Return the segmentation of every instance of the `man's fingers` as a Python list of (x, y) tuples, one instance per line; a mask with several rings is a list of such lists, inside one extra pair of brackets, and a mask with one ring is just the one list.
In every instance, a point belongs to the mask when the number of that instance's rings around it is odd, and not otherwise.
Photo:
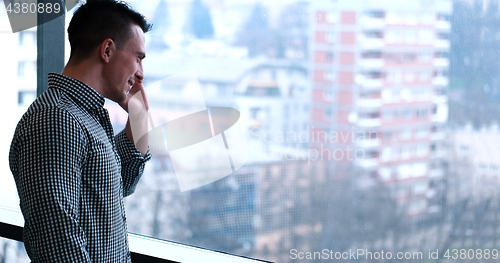
[(141, 92), (141, 94), (142, 100), (146, 109), (149, 110), (148, 99), (147, 101), (146, 93), (142, 84), (142, 80), (136, 80), (129, 93), (129, 95), (130, 95), (134, 96), (137, 92)]

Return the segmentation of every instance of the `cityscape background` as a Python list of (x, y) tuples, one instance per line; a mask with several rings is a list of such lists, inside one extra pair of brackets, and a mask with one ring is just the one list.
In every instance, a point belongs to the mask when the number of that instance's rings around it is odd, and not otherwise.
[[(169, 81), (170, 76), (192, 70), (196, 73), (207, 107), (232, 107), (240, 111), (249, 150), (247, 163), (233, 174), (205, 186), (181, 193), (169, 154), (155, 155), (148, 165), (135, 193), (125, 200), (129, 232), (228, 253), (275, 262), (294, 262), (289, 251), (315, 252), (327, 249), (338, 252), (360, 249), (371, 251), (414, 252), (440, 251), (442, 260), (446, 249), (499, 249), (500, 189), (500, 9), (498, 0), (340, 0), (302, 1), (284, 0), (268, 2), (252, 0), (161, 0), (143, 2), (127, 1), (153, 23), (153, 31), (146, 34), (147, 57), (144, 61), (145, 81), (150, 107), (158, 112), (190, 112), (191, 105), (179, 98), (190, 95), (190, 87), (183, 82)], [(8, 151), (16, 123), (36, 96), (36, 28), (12, 34), (3, 3), (0, 7), (0, 46), (5, 53), (5, 62), (0, 64), (4, 85), (0, 106), (4, 128), (0, 142), (0, 206), (18, 208), (17, 192), (8, 165)], [(0, 239), (0, 262), (29, 262), (21, 243)], [(115, 103), (106, 102), (116, 133), (124, 127), (127, 115)], [(155, 118), (155, 125), (162, 124), (162, 115)], [(65, 21), (72, 19), (69, 11)]]

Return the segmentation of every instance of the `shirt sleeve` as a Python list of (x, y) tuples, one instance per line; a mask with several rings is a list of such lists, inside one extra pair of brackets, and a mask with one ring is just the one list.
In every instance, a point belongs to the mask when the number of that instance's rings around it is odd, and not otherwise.
[(86, 157), (86, 138), (81, 128), (72, 115), (65, 111), (57, 108), (48, 108), (39, 111), (28, 117), (18, 125), (11, 149), (10, 156), (10, 165), (15, 179), (20, 200), (20, 206), (25, 220), (24, 235), (24, 240), (31, 259), (33, 263), (48, 262), (91, 262), (86, 246), (87, 242), (84, 232), (79, 223), (79, 209), (81, 177), (81, 167)]
[(118, 154), (120, 155), (121, 161), (121, 172), (123, 183), (123, 193), (124, 197), (131, 195), (135, 190), (137, 184), (144, 170), (145, 165), (147, 161), (151, 160), (151, 154), (149, 148), (145, 156), (143, 156), (131, 141), (127, 137), (124, 129), (114, 137), (116, 142)]

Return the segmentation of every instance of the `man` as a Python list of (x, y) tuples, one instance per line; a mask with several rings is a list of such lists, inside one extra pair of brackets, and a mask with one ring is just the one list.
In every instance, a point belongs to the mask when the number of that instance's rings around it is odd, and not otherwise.
[[(68, 29), (71, 52), (70, 60), (61, 74), (49, 73), (49, 88), (30, 107), (18, 124), (11, 146), (9, 158), (10, 167), (15, 179), (20, 200), (20, 205), (25, 221), (23, 236), (27, 252), (33, 262), (130, 262), (123, 198), (133, 192), (147, 162), (150, 158), (147, 142), (135, 146), (131, 126), (131, 118), (136, 130), (147, 129), (143, 116), (147, 116), (147, 100), (142, 86), (143, 76), (142, 61), (145, 56), (144, 33), (151, 29), (142, 15), (130, 9), (129, 5), (111, 0), (89, 1), (75, 12)], [(107, 112), (103, 107), (105, 98), (118, 102), (130, 115), (125, 129), (115, 136)], [(140, 91), (144, 102), (139, 101), (132, 96)]]

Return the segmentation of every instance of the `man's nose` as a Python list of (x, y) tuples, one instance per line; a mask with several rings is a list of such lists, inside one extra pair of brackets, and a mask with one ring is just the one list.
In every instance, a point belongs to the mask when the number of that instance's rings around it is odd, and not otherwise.
[(138, 70), (135, 74), (135, 77), (136, 81), (142, 82), (144, 78), (144, 75), (142, 70)]

